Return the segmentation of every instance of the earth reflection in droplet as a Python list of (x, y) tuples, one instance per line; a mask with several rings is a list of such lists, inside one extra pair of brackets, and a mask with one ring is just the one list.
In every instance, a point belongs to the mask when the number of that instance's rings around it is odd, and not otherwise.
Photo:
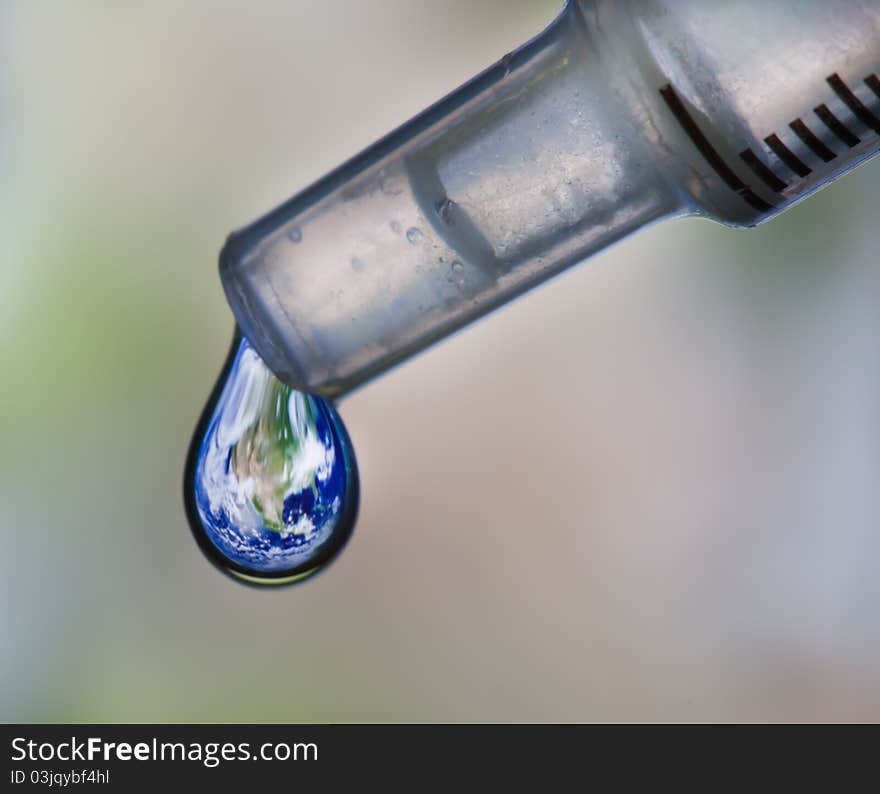
[(337, 412), (330, 403), (287, 387), (272, 374), (245, 338), (236, 333), (228, 362), (202, 417), (192, 443), (186, 472), (185, 495), (191, 526), (202, 550), (220, 567), (246, 581), (263, 584), (287, 583), (299, 580), (320, 569), (340, 551), (352, 531), (358, 500), (358, 474), (350, 440)]

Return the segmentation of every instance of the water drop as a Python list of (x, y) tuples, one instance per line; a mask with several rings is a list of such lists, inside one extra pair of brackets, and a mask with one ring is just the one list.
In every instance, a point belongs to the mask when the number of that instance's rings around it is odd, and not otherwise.
[(244, 337), (236, 333), (227, 362), (203, 413), (192, 442), (185, 472), (184, 494), (191, 527), (198, 544), (214, 564), (242, 580), (257, 584), (284, 584), (302, 580), (325, 566), (344, 547), (353, 527), (358, 501), (358, 475), (352, 447), (341, 419), (330, 403), (287, 387), (272, 374)]
[(352, 269), (356, 272), (361, 272), (365, 268), (365, 264), (363, 260), (358, 257), (353, 257), (350, 262)]
[(294, 243), (297, 244), (302, 241), (302, 233), (301, 228), (297, 226), (290, 230), (288, 234), (289, 239)]
[(456, 259), (451, 263), (446, 279), (448, 283), (455, 284), (459, 289), (463, 289), (465, 285), (464, 266), (461, 261)]
[(448, 224), (452, 223), (452, 214), (455, 207), (455, 202), (446, 197), (437, 203), (437, 211), (439, 216), (444, 222)]
[(400, 223), (393, 219), (390, 223), (390, 227), (393, 232), (398, 234), (402, 232), (402, 227)]
[(406, 235), (407, 240), (412, 244), (417, 245), (422, 241), (424, 236), (420, 229), (412, 227), (407, 230)]

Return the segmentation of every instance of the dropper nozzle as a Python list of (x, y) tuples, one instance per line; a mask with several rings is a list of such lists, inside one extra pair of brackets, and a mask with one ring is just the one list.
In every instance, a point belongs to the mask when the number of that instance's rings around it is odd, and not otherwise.
[[(255, 349), (280, 379), (298, 389), (334, 398), (591, 254), (655, 219), (696, 211), (735, 225), (752, 225), (786, 207), (877, 150), (878, 139), (865, 120), (880, 112), (880, 96), (871, 94), (871, 81), (852, 82), (879, 71), (880, 16), (856, 0), (841, 0), (831, 21), (821, 4), (710, 3), (705, 0), (641, 3), (570, 2), (546, 31), (396, 131), (228, 241), (221, 256), (221, 277), (236, 319)], [(806, 59), (798, 85), (787, 71), (755, 69), (768, 54), (758, 50), (742, 63), (746, 29), (760, 29), (762, 17), (779, 37), (823, 33), (827, 64), (839, 64), (840, 79), (859, 104), (837, 100), (832, 83), (817, 85)], [(842, 153), (831, 132), (809, 118), (807, 144), (834, 150), (835, 158), (822, 161), (776, 130), (789, 126), (788, 107), (794, 100), (809, 109), (818, 104), (840, 117), (860, 143)], [(793, 180), (784, 159), (773, 159), (779, 141), (804, 162), (808, 175)], [(773, 102), (773, 91), (786, 92), (788, 104)]]

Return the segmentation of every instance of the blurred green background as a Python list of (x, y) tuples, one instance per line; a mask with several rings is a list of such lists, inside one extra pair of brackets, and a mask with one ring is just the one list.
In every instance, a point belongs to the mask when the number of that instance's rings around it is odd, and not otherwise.
[(185, 3), (7, 2), (0, 4), (0, 416), (2, 533), (0, 711), (5, 721), (383, 721), (880, 719), (880, 367), (879, 160), (862, 168), (763, 228), (743, 233), (698, 220), (674, 221), (643, 232), (361, 390), (340, 405), (362, 465), (363, 509), (352, 543), (328, 572), (300, 587), (267, 593), (245, 588), (216, 573), (193, 544), (181, 506), (181, 473), (190, 434), (226, 352), (233, 324), (215, 269), (226, 232), (250, 221), (536, 33), (562, 3), (548, 0), (307, 0)]

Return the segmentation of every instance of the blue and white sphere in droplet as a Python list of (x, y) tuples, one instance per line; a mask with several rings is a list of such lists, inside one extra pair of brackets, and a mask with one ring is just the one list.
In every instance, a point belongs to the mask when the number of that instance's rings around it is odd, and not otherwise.
[(321, 568), (340, 550), (350, 535), (357, 507), (358, 489), (356, 465), (348, 436), (335, 409), (324, 400), (293, 390), (275, 377), (243, 337), (237, 337), (216, 402), (209, 403), (193, 441), (187, 471), (186, 498), (195, 535), (203, 549), (220, 566), (247, 581), (270, 584), (297, 581)]

